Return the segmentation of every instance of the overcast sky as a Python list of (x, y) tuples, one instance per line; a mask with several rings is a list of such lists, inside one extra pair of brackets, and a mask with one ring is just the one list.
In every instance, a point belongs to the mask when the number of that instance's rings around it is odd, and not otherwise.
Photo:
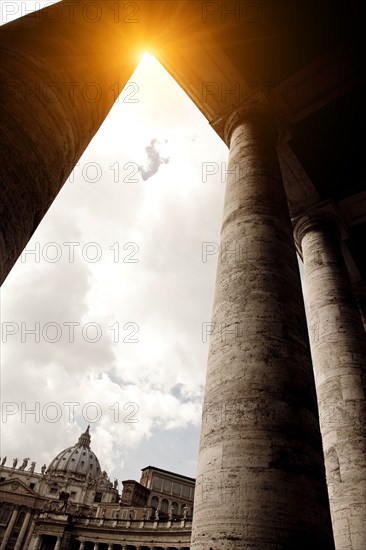
[[(7, 455), (8, 459), (29, 457), (37, 462), (36, 470), (49, 463), (59, 451), (74, 444), (82, 431), (91, 423), (92, 448), (112, 479), (139, 479), (141, 468), (149, 464), (195, 477), (202, 398), (208, 348), (202, 337), (202, 323), (210, 322), (217, 258), (214, 254), (202, 262), (202, 243), (218, 243), (225, 182), (226, 147), (191, 101), (153, 57), (145, 56), (112, 110), (52, 206), (2, 287), (2, 419), (1, 456)], [(41, 6), (52, 2), (4, 2), (2, 6), (3, 23), (15, 18), (36, 5)], [(211, 171), (217, 165), (217, 174), (205, 176), (205, 162)], [(37, 334), (26, 333), (33, 328)]]

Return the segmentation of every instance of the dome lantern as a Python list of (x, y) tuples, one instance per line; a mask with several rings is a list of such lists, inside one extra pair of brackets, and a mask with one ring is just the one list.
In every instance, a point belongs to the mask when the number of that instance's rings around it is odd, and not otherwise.
[(85, 432), (81, 434), (76, 445), (76, 446), (81, 447), (90, 448), (91, 437), (89, 432), (90, 426), (89, 424)]
[(63, 477), (73, 477), (76, 479), (82, 480), (91, 477), (95, 479), (101, 474), (101, 470), (98, 458), (90, 448), (91, 437), (89, 431), (90, 426), (88, 426), (85, 432), (80, 435), (78, 441), (75, 445), (64, 450), (53, 459), (48, 468), (47, 472), (51, 474)]

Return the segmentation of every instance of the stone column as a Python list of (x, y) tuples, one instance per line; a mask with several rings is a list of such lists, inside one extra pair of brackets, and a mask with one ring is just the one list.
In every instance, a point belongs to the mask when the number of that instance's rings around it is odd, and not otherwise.
[(81, 541), (80, 543), (79, 550), (84, 550), (85, 548), (85, 541)]
[(0, 48), (2, 55), (0, 74), (0, 114), (2, 129), (0, 140), (3, 161), (0, 166), (1, 187), (0, 192), (0, 285), (5, 278), (45, 214), (78, 160), (95, 134), (132, 73), (138, 61), (136, 53), (131, 53), (133, 35), (142, 26), (132, 23), (124, 25), (121, 17), (118, 21), (114, 9), (101, 3), (95, 3), (98, 13), (84, 0), (76, 2), (62, 2), (4, 25), (0, 29)]
[(113, 544), (108, 544), (108, 549), (106, 550), (113, 550)]
[[(42, 542), (42, 535), (38, 535), (34, 537), (35, 538), (31, 540), (30, 546), (31, 550), (39, 550), (40, 547)], [(33, 546), (32, 544), (33, 542)]]
[(54, 549), (55, 550), (60, 550), (61, 546), (62, 538), (61, 536), (58, 536), (57, 539)]
[(6, 550), (9, 539), (12, 533), (13, 528), (18, 515), (19, 510), (16, 506), (13, 511), (6, 529), (0, 548), (0, 550)]
[(25, 536), (32, 513), (29, 509), (26, 514), (25, 518), (18, 536), (16, 543), (14, 547), (14, 550), (20, 550), (22, 547), (22, 543)]
[(347, 270), (341, 250), (338, 231), (334, 221), (305, 216), (295, 226), (295, 235), (303, 255), (311, 346), (314, 366), (327, 479), (335, 542), (337, 550), (358, 550), (366, 547), (366, 337), (359, 311), (353, 293)]
[(334, 549), (329, 510), (314, 383), (300, 279), (287, 203), (276, 152), (276, 128), (264, 111), (248, 111), (233, 114), (226, 123), (226, 142), (230, 144), (230, 151), (221, 238), (221, 256), (218, 266), (212, 324), (204, 329), (211, 332), (192, 528), (192, 550), (231, 550)]
[(33, 533), (35, 529), (36, 523), (35, 525), (34, 517), (25, 540), (25, 544), (24, 545), (25, 549), (30, 550), (32, 550), (34, 542)]
[(95, 542), (93, 548), (93, 550), (98, 550), (99, 548), (99, 543), (97, 542)]

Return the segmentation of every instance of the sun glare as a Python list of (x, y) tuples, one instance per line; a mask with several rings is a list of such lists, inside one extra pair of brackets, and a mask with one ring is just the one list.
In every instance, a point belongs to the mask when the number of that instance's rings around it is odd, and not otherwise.
[(145, 65), (143, 66), (151, 65), (151, 64), (154, 60), (155, 59), (153, 55), (152, 55), (147, 51), (143, 53), (140, 58), (140, 64)]

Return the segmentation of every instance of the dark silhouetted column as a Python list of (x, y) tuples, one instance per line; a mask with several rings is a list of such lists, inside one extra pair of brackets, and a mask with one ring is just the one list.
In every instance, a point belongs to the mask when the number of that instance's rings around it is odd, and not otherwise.
[(61, 2), (7, 24), (0, 28), (1, 65), (0, 72), (0, 116), (1, 122), (0, 145), (1, 154), (0, 167), (0, 250), (1, 272), (0, 283), (2, 283), (88, 144), (98, 129), (132, 73), (138, 61), (135, 40), (132, 48), (131, 41), (138, 26), (138, 20), (128, 19), (123, 11), (119, 13), (106, 2), (80, 2)]

